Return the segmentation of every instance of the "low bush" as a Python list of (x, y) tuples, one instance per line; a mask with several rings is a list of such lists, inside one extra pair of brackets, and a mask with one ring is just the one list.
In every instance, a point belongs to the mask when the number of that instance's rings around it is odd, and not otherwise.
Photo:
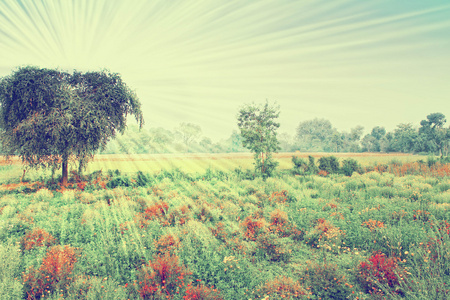
[(77, 249), (69, 246), (64, 246), (57, 245), (48, 250), (39, 269), (37, 270), (32, 267), (23, 276), (24, 287), (27, 299), (39, 299), (44, 295), (57, 291), (64, 294), (69, 286), (73, 279), (71, 275), (78, 256)]
[(331, 156), (325, 157), (326, 156), (319, 158), (318, 163), (319, 161), (319, 169), (328, 173), (339, 173), (339, 171), (340, 171), (338, 158), (334, 157), (336, 156)]
[(188, 279), (191, 274), (184, 265), (180, 263), (177, 256), (167, 253), (163, 255), (157, 255), (147, 264), (143, 266), (139, 269), (137, 274), (139, 285), (139, 294), (142, 299), (171, 299), (176, 294), (183, 293), (187, 286)]
[(347, 176), (351, 176), (354, 172), (360, 172), (361, 170), (361, 168), (359, 164), (355, 159), (350, 158), (348, 159), (343, 160), (341, 170), (343, 174)]
[(347, 282), (345, 276), (340, 274), (336, 266), (331, 264), (325, 263), (321, 264), (317, 263), (307, 265), (309, 266), (303, 271), (302, 278), (304, 278), (311, 292), (320, 299), (348, 299), (352, 291), (353, 286)]
[(195, 286), (188, 284), (183, 300), (223, 300), (218, 290), (204, 285), (202, 284)]
[(305, 287), (301, 285), (299, 281), (296, 281), (290, 277), (282, 276), (267, 281), (258, 287), (258, 289), (254, 292), (256, 299), (304, 299), (304, 296), (310, 294), (306, 291)]
[(400, 287), (406, 275), (405, 271), (398, 266), (399, 258), (392, 256), (393, 257), (388, 257), (384, 254), (378, 251), (371, 255), (367, 261), (361, 262), (358, 268), (359, 273), (358, 278), (361, 285), (367, 293), (380, 294), (384, 293), (381, 287), (389, 287), (390, 291), (397, 294), (402, 294), (403, 292)]
[(30, 250), (35, 247), (39, 247), (46, 246), (48, 247), (55, 244), (56, 242), (55, 238), (48, 233), (44, 230), (39, 228), (35, 228), (32, 230), (25, 234), (21, 240), (21, 249), (26, 250)]

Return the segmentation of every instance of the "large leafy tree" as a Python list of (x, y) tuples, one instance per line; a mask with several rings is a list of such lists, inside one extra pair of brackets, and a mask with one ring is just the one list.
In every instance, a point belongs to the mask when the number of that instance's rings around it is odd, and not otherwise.
[(272, 157), (272, 153), (277, 151), (279, 148), (279, 143), (277, 139), (277, 130), (281, 124), (276, 121), (279, 116), (279, 107), (269, 105), (267, 101), (264, 105), (254, 105), (256, 104), (247, 105), (240, 109), (237, 117), (238, 121), (238, 125), (242, 138), (243, 145), (254, 153), (255, 165), (255, 169), (264, 179), (271, 175), (278, 164)]
[(392, 147), (394, 151), (401, 152), (414, 152), (418, 143), (417, 138), (418, 140), (418, 133), (416, 128), (410, 123), (401, 123), (394, 129), (393, 136)]
[(182, 122), (175, 130), (175, 135), (182, 141), (185, 146), (186, 151), (188, 151), (191, 144), (195, 141), (200, 138), (202, 131), (201, 127), (198, 125), (191, 123), (186, 123)]
[(301, 151), (318, 151), (316, 152), (335, 150), (336, 146), (330, 142), (333, 135), (336, 131), (329, 120), (316, 118), (314, 119), (301, 122), (297, 128), (296, 135), (297, 140)]
[(62, 183), (67, 184), (69, 160), (75, 160), (85, 164), (94, 155), (99, 148), (104, 148), (109, 140), (115, 136), (117, 132), (124, 132), (126, 125), (126, 116), (133, 113), (141, 128), (143, 124), (143, 118), (138, 99), (136, 95), (122, 80), (119, 74), (105, 71), (84, 73), (78, 72), (71, 74), (57, 70), (27, 66), (17, 69), (10, 75), (0, 79), (0, 118), (1, 140), (3, 150), (8, 156), (19, 155), (23, 162), (33, 167), (45, 167), (62, 168)]
[(447, 150), (450, 138), (450, 128), (445, 128), (444, 126), (446, 122), (445, 115), (441, 113), (433, 113), (428, 115), (426, 120), (422, 120), (420, 123), (419, 134), (427, 140), (427, 150), (431, 152), (438, 151), (441, 157), (442, 157)]

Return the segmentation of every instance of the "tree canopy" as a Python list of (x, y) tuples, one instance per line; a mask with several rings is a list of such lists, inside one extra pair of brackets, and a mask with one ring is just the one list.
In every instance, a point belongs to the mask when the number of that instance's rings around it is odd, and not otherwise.
[(247, 105), (240, 109), (237, 119), (242, 138), (243, 146), (255, 153), (255, 168), (257, 172), (265, 178), (270, 175), (277, 165), (277, 163), (272, 160), (272, 153), (279, 149), (279, 144), (277, 138), (277, 130), (281, 124), (276, 121), (279, 115), (279, 107), (271, 106), (266, 101), (265, 105)]
[(28, 164), (32, 167), (45, 167), (62, 168), (62, 184), (67, 182), (68, 163), (69, 159), (77, 160), (84, 163), (94, 155), (99, 148), (104, 148), (109, 140), (115, 137), (117, 132), (123, 132), (126, 127), (126, 118), (128, 114), (133, 114), (141, 127), (144, 121), (137, 96), (122, 80), (119, 74), (106, 71), (81, 73), (76, 71), (72, 74), (57, 70), (27, 66), (19, 68), (8, 76), (1, 78), (0, 83), (0, 118), (1, 140), (3, 150), (8, 156), (19, 155), (24, 163)]
[(450, 138), (450, 129), (443, 126), (446, 122), (445, 115), (441, 113), (433, 113), (428, 115), (426, 120), (422, 120), (420, 123), (419, 134), (427, 140), (426, 146), (428, 151), (435, 151), (439, 152), (440, 156), (443, 158), (444, 152), (448, 151), (448, 142)]

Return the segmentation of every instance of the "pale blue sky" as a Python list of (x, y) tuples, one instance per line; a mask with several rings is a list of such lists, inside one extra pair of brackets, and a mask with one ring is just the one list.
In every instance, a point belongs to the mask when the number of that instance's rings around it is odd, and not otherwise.
[(134, 0), (22, 1), (0, 0), (0, 76), (9, 75), (16, 66), (31, 64), (42, 67), (96, 71), (105, 68), (121, 74), (128, 85), (136, 91), (141, 101), (147, 126), (160, 126), (172, 129), (182, 122), (191, 122), (201, 125), (204, 134), (216, 140), (228, 137), (236, 125), (236, 115), (240, 106), (250, 102), (262, 103), (267, 99), (281, 105), (280, 132), (294, 133), (299, 123), (316, 117), (329, 119), (338, 130), (347, 130), (360, 124), (368, 131), (377, 124), (392, 130), (399, 123), (411, 122), (416, 125), (431, 112), (443, 112), (450, 119), (450, 2), (428, 0), (390, 1), (305, 1), (240, 1), (148, 1)]

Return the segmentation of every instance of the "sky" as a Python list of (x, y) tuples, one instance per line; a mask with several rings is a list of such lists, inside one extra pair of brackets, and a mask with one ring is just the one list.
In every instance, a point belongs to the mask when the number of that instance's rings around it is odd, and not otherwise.
[(328, 119), (339, 131), (347, 131), (361, 124), (368, 133), (375, 126), (384, 126), (389, 132), (402, 122), (418, 125), (429, 113), (442, 112), (450, 120), (450, 2), (446, 0), (371, 1), (349, 0), (318, 1), (314, 0), (238, 0), (196, 0), (71, 0), (0, 0), (0, 77), (11, 74), (17, 67), (28, 65), (71, 71), (99, 71), (105, 69), (120, 74), (129, 87), (136, 92), (141, 102), (146, 127), (176, 128), (182, 121), (200, 125), (204, 135), (215, 141), (229, 137), (232, 131), (238, 129), (236, 116), (244, 104), (269, 102), (280, 107), (280, 131), (294, 136), (298, 123), (316, 118)]

